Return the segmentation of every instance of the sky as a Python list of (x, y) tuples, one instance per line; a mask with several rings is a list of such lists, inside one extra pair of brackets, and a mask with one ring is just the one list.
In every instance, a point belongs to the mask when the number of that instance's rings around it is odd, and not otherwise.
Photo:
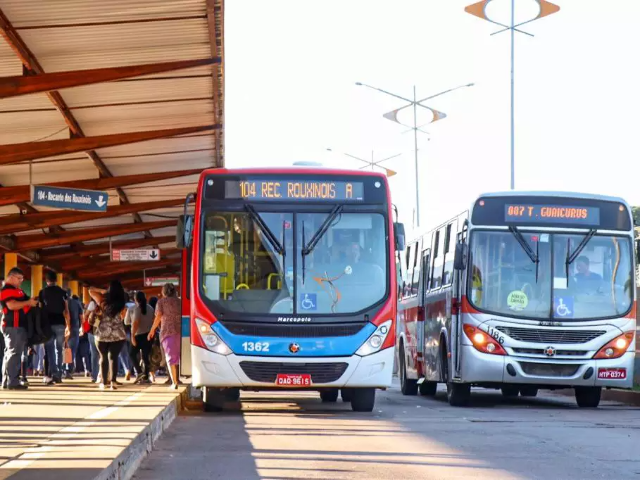
[[(381, 115), (405, 104), (400, 100), (356, 84), (362, 82), (409, 98), (415, 85), (419, 99), (473, 81), (473, 87), (459, 89), (425, 103), (446, 114), (447, 118), (424, 127), (430, 134), (418, 134), (418, 158), (421, 229), (433, 227), (464, 210), (483, 192), (510, 190), (510, 33), (492, 34), (501, 28), (466, 13), (463, 8), (474, 0), (235, 0), (225, 3), (225, 154), (227, 167), (285, 166), (297, 161), (318, 161), (328, 166), (358, 168), (364, 165), (343, 154), (380, 159), (401, 153), (384, 165), (399, 173), (390, 180), (393, 202), (398, 206), (401, 220), (411, 229), (415, 204), (414, 135)], [(562, 190), (620, 196), (633, 205), (640, 205), (640, 149), (638, 145), (640, 65), (637, 52), (640, 41), (640, 0), (553, 0), (562, 10), (521, 28), (535, 37), (515, 34), (515, 190)], [(492, 0), (487, 13), (496, 21), (508, 22), (510, 0)], [(516, 0), (516, 22), (537, 16), (535, 0)], [(425, 109), (417, 122), (428, 123), (432, 118)], [(398, 119), (412, 123), (410, 108)]]

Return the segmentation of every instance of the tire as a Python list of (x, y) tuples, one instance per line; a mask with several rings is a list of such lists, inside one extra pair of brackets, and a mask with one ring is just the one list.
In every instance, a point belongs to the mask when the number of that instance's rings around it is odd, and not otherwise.
[(421, 395), (426, 396), (434, 396), (436, 395), (438, 383), (436, 382), (425, 381), (419, 385), (419, 391)]
[(341, 397), (344, 403), (345, 402), (351, 402), (353, 395), (353, 389), (347, 388), (342, 388), (341, 391)]
[(506, 398), (514, 398), (518, 396), (520, 392), (520, 388), (518, 386), (512, 385), (506, 385), (501, 388), (502, 395)]
[(470, 384), (459, 383), (455, 383), (449, 382), (447, 385), (447, 395), (449, 403), (452, 406), (460, 407), (467, 406), (469, 402), (470, 398)]
[(203, 390), (203, 396), (204, 412), (220, 412), (223, 410), (225, 402), (227, 398), (225, 393), (221, 389), (205, 387)]
[(374, 407), (375, 401), (375, 396), (376, 390), (373, 388), (359, 388), (353, 390), (351, 402), (352, 410), (355, 412), (372, 412)]
[(538, 393), (538, 388), (532, 387), (521, 387), (520, 390), (520, 395), (523, 397), (536, 397)]
[(575, 387), (575, 395), (578, 406), (582, 408), (597, 408), (600, 402), (601, 396), (601, 387)]
[(400, 375), (401, 391), (403, 395), (417, 395), (418, 389), (417, 380), (412, 379), (408, 379), (406, 375), (406, 367), (405, 362), (404, 349), (402, 349), (400, 357)]
[(338, 400), (339, 390), (337, 389), (329, 389), (331, 390), (326, 390), (320, 391), (320, 396), (323, 403), (334, 403)]
[(228, 401), (235, 402), (239, 401), (240, 397), (240, 389), (238, 388), (229, 388), (224, 390), (226, 391), (224, 392), (225, 396)]

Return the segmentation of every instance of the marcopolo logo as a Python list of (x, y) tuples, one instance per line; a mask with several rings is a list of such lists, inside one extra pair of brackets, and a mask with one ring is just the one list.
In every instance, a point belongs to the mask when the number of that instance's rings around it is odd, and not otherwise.
[(311, 322), (311, 317), (278, 317), (277, 321), (279, 322), (292, 323), (304, 323)]

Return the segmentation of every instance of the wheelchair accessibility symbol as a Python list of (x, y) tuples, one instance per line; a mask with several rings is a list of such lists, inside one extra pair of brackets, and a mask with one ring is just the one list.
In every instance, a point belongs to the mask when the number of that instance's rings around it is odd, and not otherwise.
[(308, 294), (304, 294), (303, 298), (301, 301), (301, 309), (307, 311), (316, 310), (317, 308), (317, 298), (316, 294), (310, 294), (312, 293)]
[(565, 318), (569, 318), (573, 317), (573, 297), (556, 297), (554, 301), (554, 309), (556, 317)]

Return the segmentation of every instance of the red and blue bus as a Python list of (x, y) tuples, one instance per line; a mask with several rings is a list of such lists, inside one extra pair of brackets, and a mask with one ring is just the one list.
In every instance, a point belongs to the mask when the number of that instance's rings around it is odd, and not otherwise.
[[(225, 401), (238, 399), (240, 390), (296, 389), (319, 391), (322, 402), (336, 402), (339, 395), (357, 411), (373, 411), (376, 389), (391, 386), (394, 355), (397, 292), (395, 258), (396, 245), (402, 247), (404, 228), (393, 222), (388, 183), (383, 175), (370, 172), (338, 170), (314, 167), (252, 169), (211, 169), (201, 173), (197, 193), (188, 197), (178, 233), (178, 245), (184, 247), (183, 278), (183, 373), (192, 377), (192, 386), (201, 387), (206, 410), (220, 410)], [(193, 199), (196, 215), (186, 215), (186, 207)]]

